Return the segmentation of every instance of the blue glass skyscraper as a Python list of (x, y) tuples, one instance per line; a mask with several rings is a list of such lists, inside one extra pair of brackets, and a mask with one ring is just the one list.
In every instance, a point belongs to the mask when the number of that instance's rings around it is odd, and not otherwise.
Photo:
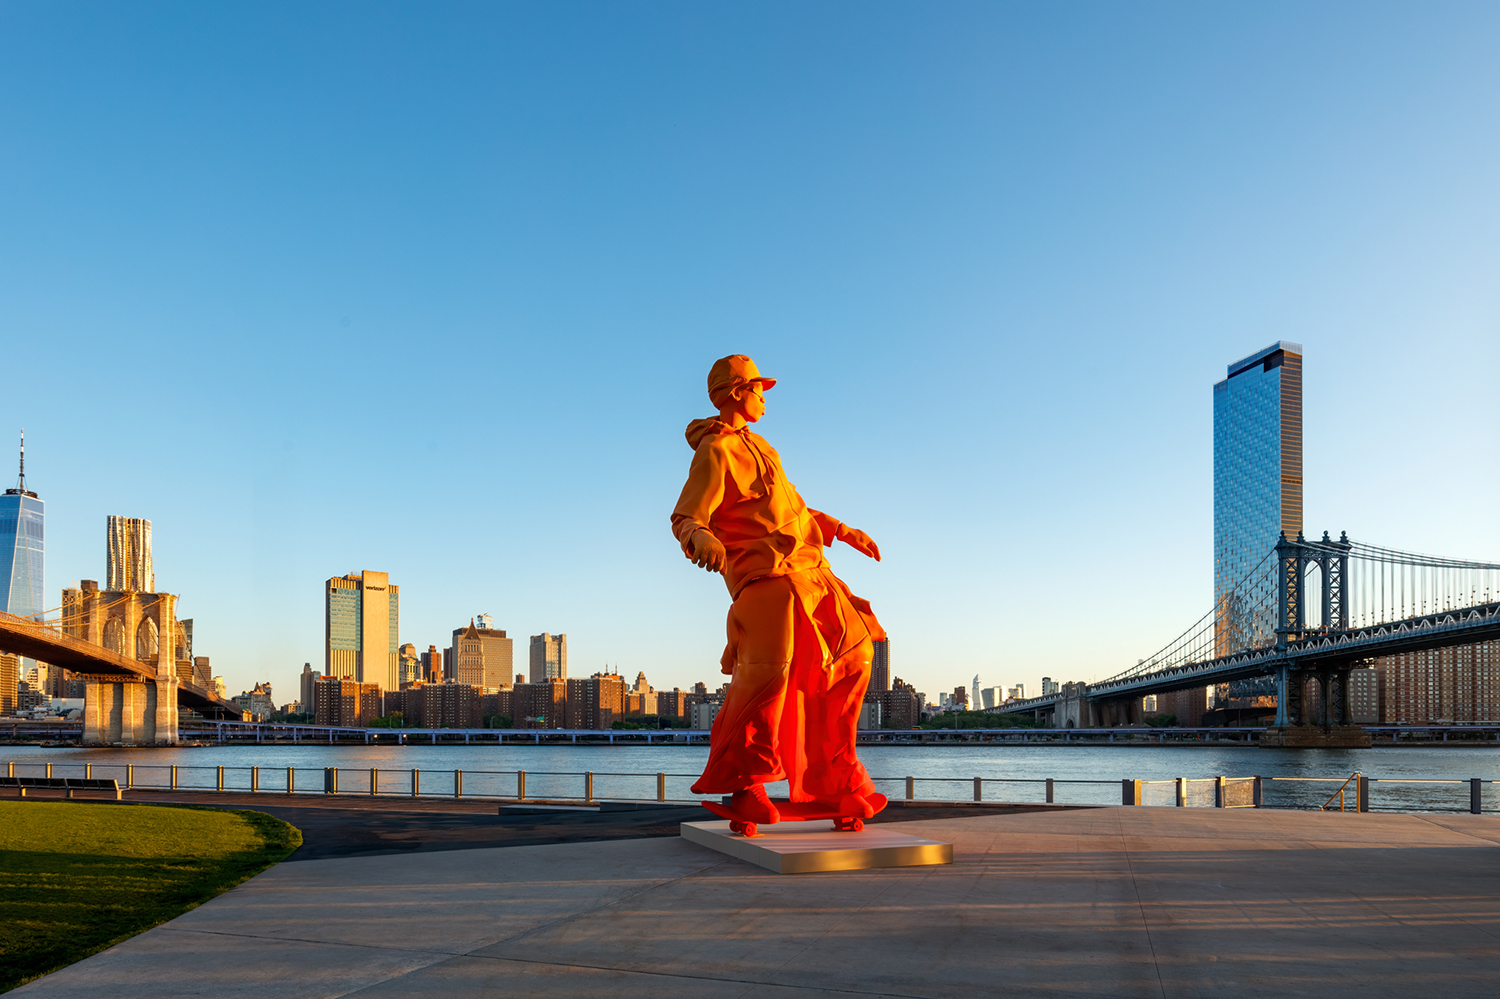
[(26, 489), (24, 467), (24, 433), (21, 445), (20, 474), (16, 488), (8, 488), (0, 498), (0, 610), (23, 616), (40, 615), (44, 610), (44, 505), (35, 492)]
[[(1213, 386), (1214, 416), (1214, 540), (1217, 655), (1275, 640), (1275, 602), (1263, 599), (1277, 587), (1274, 571), (1258, 584), (1262, 569), (1275, 564), (1268, 557), (1282, 532), (1294, 539), (1303, 528), (1302, 398), (1302, 345), (1282, 340), (1229, 365), (1227, 377)], [(1269, 606), (1269, 612), (1251, 612), (1251, 608)]]

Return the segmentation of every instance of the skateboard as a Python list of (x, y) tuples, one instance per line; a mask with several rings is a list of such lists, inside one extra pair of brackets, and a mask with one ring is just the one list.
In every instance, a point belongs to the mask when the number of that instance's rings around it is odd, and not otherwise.
[[(821, 802), (801, 802), (795, 803), (783, 800), (772, 800), (782, 821), (801, 821), (825, 819), (833, 819), (835, 831), (857, 832), (864, 828), (864, 809), (858, 807), (855, 801), (845, 801), (852, 807), (840, 808)], [(756, 823), (740, 816), (727, 804), (703, 801), (702, 805), (712, 813), (730, 821), (730, 831), (748, 838), (759, 835)], [(870, 808), (871, 817), (886, 807), (887, 797), (874, 792), (863, 800)], [(861, 814), (850, 814), (858, 809)]]

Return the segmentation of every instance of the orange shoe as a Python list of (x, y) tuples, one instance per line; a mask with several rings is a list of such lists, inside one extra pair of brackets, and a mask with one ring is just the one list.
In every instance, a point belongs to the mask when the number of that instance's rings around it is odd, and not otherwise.
[(731, 798), (730, 807), (736, 815), (740, 816), (746, 821), (758, 824), (773, 824), (780, 821), (780, 814), (774, 804), (770, 802), (763, 784), (757, 784), (748, 788), (734, 792)]

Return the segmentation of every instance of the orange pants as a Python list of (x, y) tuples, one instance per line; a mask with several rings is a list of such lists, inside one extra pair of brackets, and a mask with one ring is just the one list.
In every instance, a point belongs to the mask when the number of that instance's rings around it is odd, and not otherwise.
[(875, 790), (856, 754), (855, 742), (859, 711), (869, 680), (874, 639), (886, 637), (870, 608), (825, 567), (754, 581), (743, 589), (730, 608), (724, 665), (734, 671), (726, 698), (713, 724), (709, 761), (692, 790), (700, 794), (728, 794), (755, 784), (787, 780), (793, 802)]

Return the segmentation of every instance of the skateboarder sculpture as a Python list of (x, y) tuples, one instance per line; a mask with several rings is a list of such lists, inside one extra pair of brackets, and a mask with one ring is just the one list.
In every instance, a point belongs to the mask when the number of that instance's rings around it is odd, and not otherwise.
[[(712, 726), (710, 757), (693, 793), (732, 796), (727, 805), (704, 802), (706, 808), (730, 820), (733, 831), (755, 836), (756, 826), (788, 819), (833, 818), (837, 828), (855, 830), (887, 804), (857, 757), (855, 743), (859, 711), (869, 681), (874, 641), (886, 637), (867, 602), (855, 596), (831, 571), (823, 549), (837, 540), (878, 561), (880, 549), (868, 535), (808, 506), (784, 475), (778, 453), (749, 427), (765, 414), (765, 392), (777, 382), (761, 376), (750, 357), (735, 354), (715, 362), (708, 376), (708, 393), (719, 415), (690, 422), (685, 435), (694, 452), (687, 481), (670, 520), (685, 557), (704, 570), (722, 573), (732, 598), (720, 671), (732, 677), (725, 700)], [(789, 802), (771, 802), (764, 785), (785, 779), (789, 785)]]

